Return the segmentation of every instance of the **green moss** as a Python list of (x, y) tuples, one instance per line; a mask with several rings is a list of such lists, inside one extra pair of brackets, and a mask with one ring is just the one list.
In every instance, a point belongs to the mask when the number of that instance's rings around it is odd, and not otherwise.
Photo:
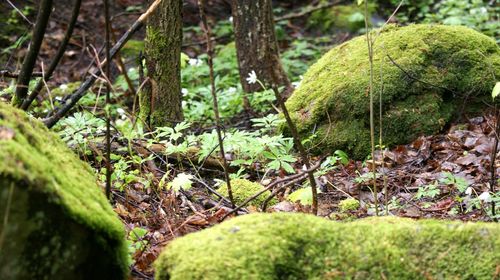
[(340, 212), (346, 212), (353, 211), (357, 210), (360, 206), (360, 202), (356, 199), (352, 198), (347, 198), (349, 199), (345, 199), (339, 202), (339, 205), (338, 205)]
[(390, 217), (369, 218), (348, 223), (332, 222), (321, 218), (303, 214), (275, 213), (273, 214), (254, 214), (238, 217), (209, 229), (179, 238), (168, 245), (155, 263), (156, 279), (356, 279), (493, 279), (500, 262), (500, 224), (467, 223), (431, 220), (414, 221), (409, 219)]
[[(240, 205), (248, 198), (263, 190), (263, 186), (258, 183), (254, 182), (244, 179), (232, 179), (231, 183), (233, 198), (236, 205)], [(271, 193), (268, 191), (262, 194), (258, 197), (250, 202), (248, 205), (260, 207)], [(225, 183), (217, 191), (222, 195), (228, 198), (228, 193), (227, 184)], [(269, 202), (269, 206), (276, 204), (278, 202), (275, 197)]]
[[(145, 50), (146, 64), (148, 73), (149, 81), (144, 87), (139, 94), (139, 101), (140, 111), (139, 118), (145, 123), (152, 128), (156, 127), (169, 126), (183, 119), (181, 103), (180, 72), (181, 60), (181, 47), (182, 35), (180, 23), (175, 16), (167, 19), (163, 18), (156, 18), (146, 29)], [(168, 21), (162, 25), (162, 21)]]
[(144, 41), (140, 40), (129, 40), (121, 50), (119, 53), (125, 57), (132, 58), (138, 57), (139, 53), (144, 51)]
[[(374, 46), (374, 93), (378, 109), (378, 100), (382, 87), (384, 145), (405, 144), (421, 135), (439, 132), (444, 125), (458, 116), (462, 108), (478, 111), (478, 107), (484, 109), (483, 99), (488, 98), (495, 83), (495, 76), (500, 77), (500, 49), (492, 39), (464, 26), (414, 25), (399, 28), (389, 24), (377, 37)], [(337, 149), (349, 151), (354, 158), (363, 158), (369, 153), (369, 71), (368, 54), (365, 36), (360, 36), (334, 48), (308, 70), (301, 85), (288, 100), (286, 104), (301, 134), (306, 137), (315, 131), (319, 134), (311, 144), (317, 153)], [(379, 116), (376, 108), (375, 116)]]
[[(0, 275), (7, 279), (125, 279), (128, 273), (127, 252), (124, 237), (124, 228), (97, 184), (91, 168), (76, 157), (55, 134), (47, 130), (39, 121), (30, 118), (22, 111), (0, 102), (0, 217), (4, 218), (8, 213), (9, 219), (6, 226), (0, 230), (4, 238), (0, 256)], [(10, 199), (11, 203), (9, 210), (5, 207)]]

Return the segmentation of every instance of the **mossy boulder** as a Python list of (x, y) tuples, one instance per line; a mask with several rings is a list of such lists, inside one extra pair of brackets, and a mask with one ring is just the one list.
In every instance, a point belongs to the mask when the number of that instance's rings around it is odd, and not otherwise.
[(344, 213), (346, 212), (358, 210), (360, 206), (360, 201), (354, 198), (346, 198), (348, 199), (341, 200), (338, 205), (339, 209), (340, 212)]
[(356, 279), (494, 279), (500, 265), (500, 225), (493, 223), (468, 223), (432, 220), (415, 221), (410, 219), (391, 217), (368, 218), (348, 223), (334, 222), (306, 214), (274, 213), (272, 214), (252, 214), (235, 218), (209, 229), (188, 235), (173, 241), (164, 250), (155, 263), (156, 279)]
[(46, 129), (40, 122), (27, 116), (25, 112), (15, 109), (8, 105), (0, 102), (0, 216), (3, 222), (0, 226), (0, 279), (126, 279), (128, 274), (128, 258), (124, 228), (96, 182), (95, 177), (90, 167), (78, 159), (55, 134)]
[[(405, 144), (422, 135), (427, 135), (439, 132), (446, 124), (460, 116), (463, 108), (468, 113), (484, 109), (483, 100), (491, 100), (491, 91), (500, 74), (500, 49), (493, 39), (466, 27), (433, 25), (411, 25), (403, 28), (389, 25), (375, 38), (373, 59), (375, 112), (378, 125), (378, 99), (382, 91), (383, 115), (383, 140), (385, 145)], [(285, 103), (301, 135), (305, 138), (316, 132), (316, 137), (309, 142), (316, 154), (339, 149), (350, 152), (351, 156), (358, 159), (364, 158), (370, 151), (369, 120), (369, 86), (370, 72), (366, 36), (360, 36), (332, 49), (307, 71), (300, 86)], [(380, 130), (377, 124), (376, 133)]]
[[(233, 196), (234, 202), (237, 205), (241, 205), (245, 200), (259, 192), (263, 190), (264, 187), (261, 184), (244, 179), (232, 179), (231, 182), (231, 188)], [(268, 190), (247, 204), (251, 206), (260, 207), (271, 193)], [(222, 196), (228, 197), (228, 193), (227, 184), (224, 182), (218, 190), (218, 191)], [(269, 203), (270, 206), (276, 204), (278, 201), (274, 196)]]

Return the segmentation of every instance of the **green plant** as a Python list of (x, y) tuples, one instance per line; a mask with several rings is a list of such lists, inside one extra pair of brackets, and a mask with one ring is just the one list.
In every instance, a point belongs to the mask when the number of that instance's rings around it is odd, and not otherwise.
[(188, 190), (192, 187), (193, 181), (192, 182), (193, 177), (194, 176), (189, 174), (183, 173), (179, 173), (172, 181), (167, 184), (167, 188), (174, 191), (174, 192), (178, 192), (182, 189), (183, 190)]
[(129, 233), (127, 237), (127, 242), (129, 250), (129, 253), (131, 257), (139, 251), (144, 251), (147, 247), (149, 243), (145, 238), (148, 232), (148, 230), (140, 227), (134, 227)]
[(446, 185), (452, 185), (456, 187), (459, 191), (460, 193), (464, 193), (469, 185), (466, 179), (461, 177), (459, 177), (449, 172), (443, 172), (442, 174), (443, 178), (440, 179), (439, 182)]
[(359, 174), (359, 172), (355, 171), (358, 173), (358, 178), (357, 176), (354, 180), (355, 183), (361, 184), (365, 184), (369, 183), (375, 178), (379, 178), (380, 176), (380, 174), (379, 173), (375, 173), (375, 176), (373, 172), (368, 172), (361, 174)]
[[(402, 10), (397, 16), (399, 21), (408, 22), (439, 23), (449, 25), (464, 25), (475, 29), (497, 39), (498, 43), (500, 32), (500, 25), (499, 18), (500, 8), (495, 1), (469, 0), (420, 0), (416, 1), (403, 1)], [(392, 0), (393, 6), (399, 5), (400, 0)]]
[(91, 154), (88, 144), (93, 140), (104, 132), (105, 128), (105, 121), (96, 117), (88, 112), (76, 112), (75, 114), (60, 121), (56, 128), (60, 132), (58, 132), (63, 141), (67, 142), (67, 145), (85, 155)]
[(440, 194), (440, 190), (438, 184), (436, 181), (432, 183), (431, 184), (419, 187), (416, 197), (417, 199), (424, 198), (434, 198)]
[(488, 1), (476, 0), (445, 0), (443, 1), (433, 1), (434, 4), (431, 11), (424, 14), (424, 18), (423, 21), (431, 23), (434, 22), (449, 25), (464, 25), (473, 28), (497, 39), (498, 43), (500, 32), (500, 24), (498, 16), (500, 11), (500, 6), (488, 4)]
[(284, 142), (284, 145), (276, 146), (270, 146), (268, 151), (264, 151), (263, 156), (267, 159), (271, 161), (267, 165), (268, 168), (276, 170), (284, 169), (287, 173), (295, 173), (295, 171), (290, 164), (296, 161), (296, 158), (290, 153), (293, 148), (293, 142), (290, 138), (288, 141)]
[(261, 118), (257, 118), (251, 119), (252, 123), (253, 123), (253, 127), (258, 128), (261, 134), (262, 134), (274, 131), (278, 126), (284, 123), (284, 120), (281, 118), (276, 114), (270, 114), (266, 116)]
[(336, 166), (337, 168), (339, 163), (345, 165), (349, 163), (349, 159), (347, 154), (344, 152), (340, 150), (335, 150), (334, 155), (326, 157), (324, 161), (322, 162), (320, 167), (316, 173), (317, 174), (314, 175), (319, 176), (323, 175), (336, 168)]
[[(292, 202), (298, 202), (302, 204), (303, 205), (312, 205), (313, 200), (312, 195), (311, 187), (309, 186), (310, 187), (301, 188), (291, 193), (286, 199)], [(318, 190), (318, 193), (321, 193), (321, 190)]]

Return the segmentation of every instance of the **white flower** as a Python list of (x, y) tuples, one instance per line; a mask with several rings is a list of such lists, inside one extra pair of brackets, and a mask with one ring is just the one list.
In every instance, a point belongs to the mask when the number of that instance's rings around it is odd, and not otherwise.
[(187, 95), (189, 92), (186, 88), (182, 88), (181, 91), (181, 92), (183, 95)]
[(472, 187), (468, 187), (465, 191), (465, 194), (469, 196), (472, 195), (472, 191), (473, 191)]
[(67, 84), (62, 84), (59, 86), (60, 90), (62, 90), (64, 93), (68, 88)]
[(119, 115), (124, 115), (125, 113), (124, 109), (120, 108), (116, 108), (118, 109), (116, 110)]
[(255, 72), (255, 71), (252, 70), (251, 74), (250, 72), (247, 78), (246, 79), (249, 84), (255, 84), (257, 81), (257, 76)]
[(198, 67), (202, 65), (203, 63), (204, 62), (200, 59), (194, 58), (190, 58), (188, 62), (190, 66)]
[(486, 203), (490, 202), (492, 201), (490, 193), (487, 191), (486, 191), (482, 193), (481, 194), (479, 197), (480, 200)]
[(231, 15), (228, 20), (230, 20), (228, 21), (232, 23), (233, 21), (233, 17)]

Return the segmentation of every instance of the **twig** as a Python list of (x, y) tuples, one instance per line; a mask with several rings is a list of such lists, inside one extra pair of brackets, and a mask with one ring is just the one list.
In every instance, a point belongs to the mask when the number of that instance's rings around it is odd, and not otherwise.
[(379, 214), (379, 210), (378, 195), (376, 179), (375, 150), (375, 143), (374, 120), (374, 107), (373, 80), (374, 76), (373, 63), (373, 43), (368, 22), (368, 0), (364, 0), (364, 15), (365, 28), (367, 43), (368, 50), (370, 71), (369, 84), (369, 88), (370, 102), (369, 106), (370, 116), (370, 131), (371, 151), (372, 163), (373, 185), (373, 191), (375, 207), (375, 213), (377, 217)]
[[(109, 110), (110, 101), (111, 83), (107, 79), (106, 88), (105, 104), (106, 120), (106, 185), (105, 189), (107, 198), (111, 200), (111, 177), (112, 173), (110, 156), (111, 154), (111, 127), (110, 129), (111, 116)], [(111, 41), (110, 36), (111, 28), (110, 24), (109, 5), (109, 0), (104, 0), (105, 31), (105, 53), (106, 61), (108, 61), (105, 66), (105, 76), (109, 79), (110, 75), (110, 67), (111, 63), (108, 63), (111, 61), (110, 50)]]
[[(44, 124), (49, 128), (53, 127), (86, 93), (96, 80), (96, 76), (101, 74), (101, 70), (95, 70), (80, 86), (67, 100), (68, 101), (49, 117), (43, 120)], [(139, 17), (118, 41), (113, 47), (110, 51), (110, 57), (113, 58), (120, 50), (131, 37), (136, 32), (142, 27), (145, 21), (150, 14), (157, 8), (161, 1), (162, 0), (157, 0), (153, 2), (146, 12)], [(103, 63), (104, 64), (108, 63), (106, 59)]]
[(52, 9), (52, 0), (41, 0), (35, 26), (34, 25), (33, 36), (27, 54), (23, 62), (17, 81), (15, 96), (12, 104), (17, 107), (21, 106), (27, 96), (28, 88), (41, 46)]
[[(0, 70), (0, 77), (5, 78), (13, 78), (17, 79), (19, 77), (19, 73), (15, 72), (11, 72), (8, 70)], [(43, 75), (43, 73), (41, 72), (33, 72), (31, 76), (34, 77), (42, 77)]]
[(379, 147), (381, 156), (382, 168), (383, 183), (384, 197), (385, 215), (387, 216), (389, 215), (388, 200), (388, 189), (387, 182), (386, 167), (385, 169), (386, 164), (384, 160), (385, 155), (383, 145), (383, 104), (382, 100), (384, 89), (383, 72), (383, 68), (384, 58), (382, 58), (382, 63), (380, 65), (380, 82), (381, 84), (379, 96)]
[(266, 211), (268, 203), (270, 202), (273, 197), (275, 197), (278, 192), (283, 189), (294, 184), (298, 183), (307, 178), (307, 173), (301, 173), (302, 176), (299, 177), (283, 185), (276, 188), (266, 199), (263, 203), (261, 207), (262, 212), (263, 211)]
[[(308, 155), (301, 141), (300, 137), (298, 133), (295, 125), (291, 118), (284, 102), (278, 90), (277, 86), (273, 83), (272, 88), (274, 93), (278, 104), (281, 108), (281, 109), (291, 133), (295, 146), (299, 151), (300, 156), (304, 164), (308, 170), (312, 168), (311, 167)], [(317, 189), (317, 185), (312, 171), (308, 173), (308, 177), (310, 182), (312, 195), (312, 214), (317, 215), (318, 208)], [(275, 71), (272, 71), (272, 75), (275, 76)], [(293, 90), (290, 86), (287, 90)], [(279, 80), (274, 77), (273, 76), (273, 80)]]
[(408, 77), (413, 80), (432, 87), (441, 89), (449, 93), (453, 94), (454, 97), (455, 93), (452, 91), (446, 88), (441, 86), (435, 85), (429, 82), (421, 80), (417, 78), (410, 73), (401, 66), (395, 62), (395, 61), (388, 53), (387, 56), (391, 62), (393, 64), (398, 68)]
[(309, 174), (314, 173), (315, 170), (321, 165), (321, 161), (317, 161), (319, 162), (305, 171), (285, 178), (280, 179), (270, 184), (266, 187), (264, 188), (260, 191), (248, 198), (242, 203), (236, 207), (231, 211), (225, 214), (221, 219), (222, 220), (223, 220), (240, 209), (242, 208), (250, 202), (255, 199), (262, 194), (268, 191), (276, 185), (283, 182), (291, 180), (295, 180)]
[(81, 0), (75, 0), (75, 1), (71, 17), (66, 31), (63, 39), (60, 44), (58, 49), (52, 61), (44, 75), (43, 79), (38, 82), (28, 98), (24, 100), (20, 109), (27, 110), (34, 100), (38, 95), (43, 87), (50, 79), (55, 70), (64, 54), (71, 37), (73, 33), (74, 28), (76, 24), (80, 9), (81, 4)]
[(209, 191), (218, 197), (223, 200), (227, 203), (231, 204), (231, 201), (230, 201), (214, 189), (206, 184), (206, 183), (202, 181), (202, 180), (195, 177), (193, 179), (202, 185)]
[[(133, 94), (135, 95), (136, 92), (135, 87), (128, 73), (124, 62), (120, 53), (118, 53), (115, 58), (115, 61), (118, 67), (118, 68), (123, 76), (129, 88), (128, 91)], [(116, 39), (115, 30), (110, 26), (112, 29), (111, 33), (113, 41), (116, 43)]]
[(204, 0), (198, 0), (198, 4), (199, 8), (200, 16), (205, 33), (207, 42), (207, 48), (208, 60), (209, 72), (211, 88), (211, 92), (213, 101), (214, 113), (216, 124), (216, 130), (219, 144), (219, 148), (225, 176), (225, 180), (227, 185), (229, 199), (233, 208), (235, 207), (234, 200), (230, 180), (227, 161), (225, 157), (225, 154), (221, 129), (222, 128), (219, 114), (217, 96), (216, 92), (213, 62), (214, 51), (212, 46), (211, 37), (211, 30), (208, 23), (204, 10)]
[[(496, 118), (495, 121), (494, 144), (493, 151), (491, 152), (490, 165), (490, 172), (491, 176), (490, 181), (490, 191), (491, 195), (493, 195), (495, 190), (496, 182), (496, 168), (495, 163), (496, 159), (496, 155), (498, 151), (498, 147), (499, 141), (498, 133), (500, 132), (500, 111), (496, 105), (495, 106), (495, 114)], [(492, 210), (492, 214), (494, 221), (499, 221), (496, 217), (495, 201), (492, 198), (491, 204)]]
[(32, 26), (35, 25), (22, 13), (23, 12), (19, 10), (10, 0), (6, 0), (9, 5), (14, 8), (15, 11), (27, 22)]

